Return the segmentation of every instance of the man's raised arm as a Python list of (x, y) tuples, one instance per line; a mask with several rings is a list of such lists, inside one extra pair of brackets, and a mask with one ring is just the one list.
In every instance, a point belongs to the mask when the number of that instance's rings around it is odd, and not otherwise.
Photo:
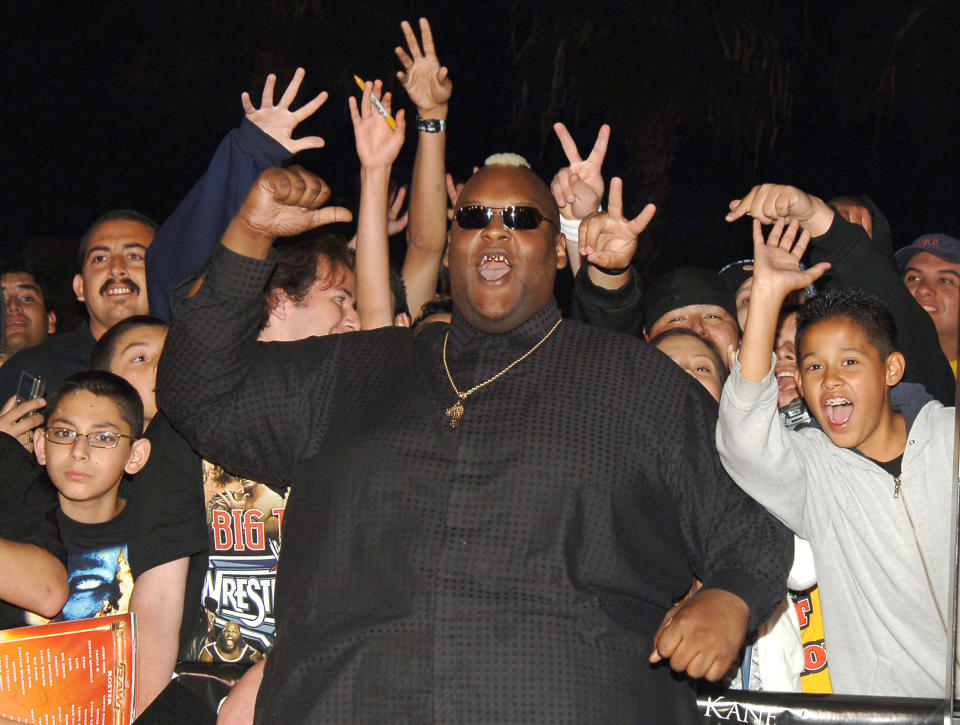
[(419, 20), (422, 40), (422, 48), (410, 24), (404, 20), (402, 27), (409, 53), (399, 46), (394, 51), (405, 69), (396, 73), (410, 99), (417, 107), (417, 145), (410, 193), (409, 224), (407, 231), (408, 246), (402, 270), (409, 310), (414, 320), (419, 316), (423, 305), (433, 300), (443, 253), (447, 227), (445, 185), (446, 122), (452, 87), (447, 68), (441, 65), (435, 49), (432, 33), (426, 17)]
[(148, 295), (151, 314), (166, 320), (171, 317), (170, 294), (190, 271), (202, 265), (216, 247), (228, 223), (239, 208), (257, 177), (265, 168), (278, 165), (300, 151), (324, 146), (324, 139), (314, 136), (295, 139), (291, 136), (298, 125), (313, 114), (326, 101), (327, 93), (322, 92), (295, 111), (290, 109), (306, 72), (299, 67), (278, 103), (274, 103), (275, 74), (269, 74), (263, 88), (260, 106), (255, 108), (246, 91), (240, 96), (245, 116), (240, 126), (229, 133), (218, 146), (207, 169), (159, 229), (146, 255)]
[(173, 320), (158, 371), (157, 390), (159, 405), (194, 448), (206, 458), (218, 460), (240, 475), (271, 483), (290, 483), (292, 462), (297, 455), (296, 440), (303, 429), (322, 424), (324, 405), (314, 406), (327, 393), (337, 361), (331, 353), (339, 343), (333, 338), (312, 338), (294, 343), (257, 343), (257, 335), (261, 319), (264, 288), (273, 267), (271, 246), (278, 237), (294, 235), (324, 224), (351, 220), (348, 209), (322, 206), (331, 192), (322, 180), (297, 166), (287, 169), (270, 168), (261, 174), (232, 221), (199, 280), (183, 285), (173, 308)]
[(904, 381), (919, 383), (945, 405), (953, 405), (955, 383), (950, 367), (940, 350), (935, 328), (930, 317), (916, 302), (895, 271), (873, 244), (862, 226), (849, 222), (821, 199), (794, 187), (775, 184), (762, 184), (751, 189), (743, 199), (733, 202), (727, 220), (732, 221), (748, 213), (763, 224), (771, 224), (782, 218), (788, 221), (796, 219), (804, 230), (810, 233), (810, 258), (813, 263), (829, 262), (831, 266), (829, 286), (836, 288), (850, 287), (860, 289), (878, 297), (888, 306), (896, 321), (899, 345), (907, 361)]

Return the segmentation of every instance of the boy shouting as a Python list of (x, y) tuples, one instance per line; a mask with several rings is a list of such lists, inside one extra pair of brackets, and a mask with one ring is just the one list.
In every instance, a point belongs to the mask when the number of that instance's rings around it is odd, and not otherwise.
[(784, 217), (803, 217), (809, 201), (789, 187), (757, 187), (748, 198), (732, 204), (731, 218), (749, 210), (754, 220), (754, 282), (742, 345), (722, 397), (717, 439), (723, 465), (742, 488), (811, 544), (818, 574), (834, 693), (942, 697), (946, 654), (949, 515), (954, 412), (931, 400), (918, 386), (897, 385), (904, 374), (904, 357), (896, 348), (896, 326), (890, 313), (878, 299), (856, 290), (840, 290), (817, 297), (801, 309), (797, 326), (797, 385), (820, 429), (786, 430), (777, 415), (778, 386), (773, 373), (773, 345), (780, 305), (791, 291), (808, 286), (828, 269), (826, 262), (801, 272), (799, 264), (806, 242), (764, 245), (759, 225)]

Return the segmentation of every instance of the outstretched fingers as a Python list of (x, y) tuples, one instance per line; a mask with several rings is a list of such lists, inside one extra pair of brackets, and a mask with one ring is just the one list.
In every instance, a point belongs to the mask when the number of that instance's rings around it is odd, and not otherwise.
[(400, 186), (397, 191), (388, 213), (388, 217), (392, 217), (394, 220), (398, 218), (407, 194), (407, 190), (406, 186)]
[(571, 135), (565, 125), (561, 122), (554, 123), (554, 130), (560, 142), (568, 162), (572, 165), (582, 162), (577, 146)]
[(435, 48), (431, 29), (428, 21), (426, 17), (422, 17), (418, 19), (421, 32), (421, 36), (423, 52), (424, 55), (435, 55)]
[(602, 163), (605, 157), (607, 151), (611, 130), (609, 124), (603, 124), (599, 130), (596, 142), (587, 159), (588, 162), (591, 162), (599, 167)]
[(656, 208), (654, 204), (648, 203), (643, 209), (638, 216), (631, 220), (629, 224), (631, 231), (638, 235), (643, 232), (654, 217), (656, 212)]
[(244, 91), (241, 95), (241, 102), (244, 113), (247, 115), (254, 113), (257, 109), (253, 104), (251, 100), (250, 96), (248, 92)]
[(622, 190), (622, 179), (619, 177), (613, 177), (610, 182), (608, 204), (608, 209), (611, 217), (617, 219), (623, 219)]
[(420, 46), (414, 33), (412, 27), (408, 21), (404, 20), (401, 24), (402, 31), (404, 35), (410, 55), (414, 61), (424, 55), (421, 51)]
[(282, 108), (289, 108), (297, 94), (301, 84), (305, 75), (305, 68), (298, 67), (283, 94), (278, 105)]
[(273, 107), (274, 91), (276, 79), (276, 75), (272, 73), (267, 75), (262, 92), (261, 99), (261, 109), (269, 108)]
[(328, 99), (328, 95), (326, 91), (321, 91), (318, 95), (306, 103), (297, 110), (293, 112), (294, 117), (298, 123), (309, 117), (319, 109)]

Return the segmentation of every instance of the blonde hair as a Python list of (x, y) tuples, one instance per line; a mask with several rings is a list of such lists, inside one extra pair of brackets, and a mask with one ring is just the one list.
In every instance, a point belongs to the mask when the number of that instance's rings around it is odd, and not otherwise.
[(531, 169), (529, 162), (522, 156), (518, 154), (509, 152), (503, 152), (494, 154), (486, 158), (484, 162), (484, 166), (499, 166), (522, 167)]

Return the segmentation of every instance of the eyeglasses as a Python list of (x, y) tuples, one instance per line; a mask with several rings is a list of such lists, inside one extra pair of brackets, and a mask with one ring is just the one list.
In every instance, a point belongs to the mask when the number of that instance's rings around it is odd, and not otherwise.
[(44, 429), (44, 433), (46, 440), (57, 444), (70, 445), (74, 443), (78, 435), (86, 438), (89, 445), (94, 448), (112, 449), (118, 445), (121, 438), (125, 437), (133, 441), (135, 437), (107, 430), (87, 434), (83, 434), (71, 429), (58, 427), (49, 427)]
[(543, 221), (547, 221), (556, 227), (556, 223), (544, 216), (536, 207), (528, 205), (514, 205), (502, 208), (475, 205), (459, 207), (455, 213), (456, 222), (461, 229), (470, 230), (482, 229), (489, 225), (492, 220), (494, 213), (499, 213), (504, 227), (510, 230), (517, 230), (526, 231), (536, 229)]

